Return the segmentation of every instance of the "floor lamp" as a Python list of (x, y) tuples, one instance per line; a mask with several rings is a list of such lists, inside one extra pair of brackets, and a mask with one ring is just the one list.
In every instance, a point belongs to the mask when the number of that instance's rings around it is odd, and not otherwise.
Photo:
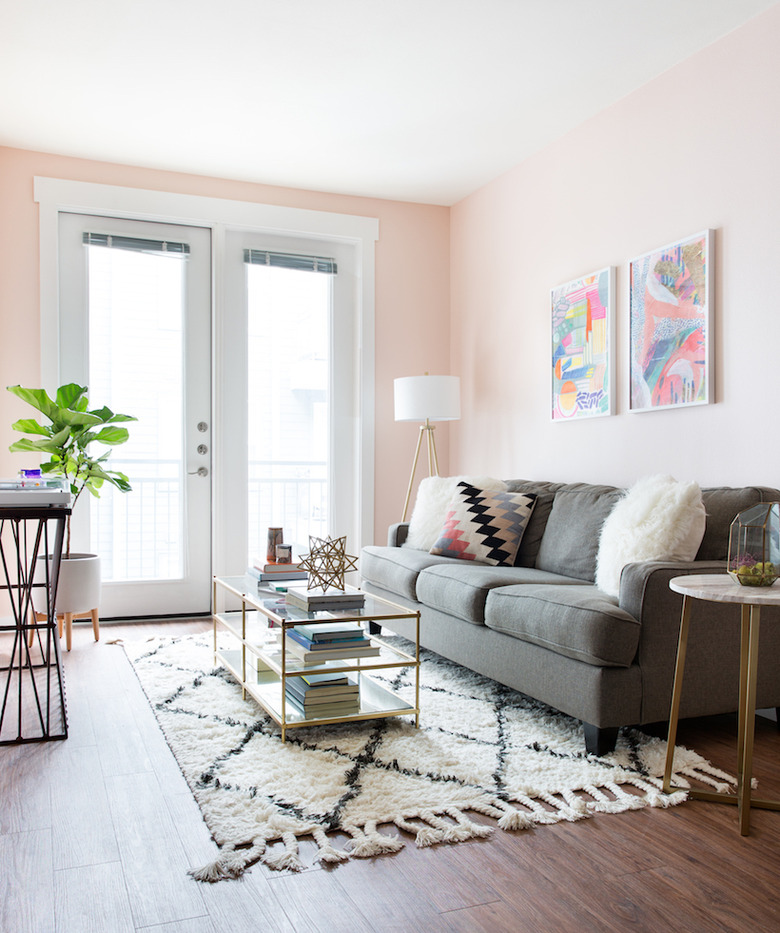
[(401, 521), (405, 521), (411, 496), (414, 478), (424, 435), (427, 439), (429, 476), (439, 475), (439, 470), (434, 435), (435, 425), (430, 422), (439, 421), (458, 420), (460, 416), (460, 379), (456, 376), (427, 375), (394, 379), (395, 421), (421, 421), (420, 428)]

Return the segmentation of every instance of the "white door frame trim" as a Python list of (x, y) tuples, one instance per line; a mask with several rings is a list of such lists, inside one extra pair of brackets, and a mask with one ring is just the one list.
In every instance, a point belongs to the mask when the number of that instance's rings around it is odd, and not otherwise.
[[(51, 381), (51, 389), (60, 383), (44, 374), (58, 374), (59, 320), (58, 295), (58, 213), (75, 212), (205, 227), (212, 229), (212, 266), (215, 360), (221, 360), (221, 339), (224, 317), (223, 284), (219, 248), (227, 229), (244, 227), (255, 231), (329, 239), (353, 244), (360, 274), (358, 351), (359, 389), (357, 421), (360, 427), (357, 473), (359, 479), (357, 509), (360, 539), (351, 546), (356, 548), (373, 541), (374, 511), (375, 371), (375, 243), (379, 236), (379, 222), (376, 218), (201, 196), (35, 176), (34, 181), (34, 200), (40, 204), (40, 233), (41, 367), (42, 384)], [(219, 534), (213, 544), (214, 572), (223, 572), (225, 542)], [(219, 515), (222, 505), (219, 486), (214, 489), (214, 511)], [(218, 470), (220, 445), (215, 437), (213, 466)], [(216, 369), (212, 384), (216, 386), (222, 374)]]

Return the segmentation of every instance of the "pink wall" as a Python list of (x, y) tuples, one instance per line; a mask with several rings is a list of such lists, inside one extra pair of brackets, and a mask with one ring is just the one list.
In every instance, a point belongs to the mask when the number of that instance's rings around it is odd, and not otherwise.
[[(374, 217), (379, 219), (380, 234), (376, 249), (376, 492), (375, 525), (377, 540), (384, 542), (387, 526), (400, 517), (416, 435), (416, 426), (393, 422), (393, 377), (449, 370), (449, 208), (280, 188), (82, 160), (0, 147), (0, 385), (40, 385), (40, 357), (38, 207), (33, 200), (33, 179), (35, 175), (241, 200)], [(15, 436), (9, 424), (26, 414), (24, 406), (4, 391), (0, 391), (0, 476), (13, 475), (19, 468), (18, 457), (6, 451)], [(443, 471), (447, 466), (446, 433), (441, 440)]]
[[(451, 214), (452, 371), (463, 378), (463, 418), (451, 433), (450, 464), (455, 472), (487, 472), (497, 476), (595, 481), (627, 485), (646, 473), (661, 471), (706, 484), (765, 483), (780, 487), (780, 443), (777, 427), (780, 320), (776, 283), (780, 262), (780, 124), (777, 95), (780, 88), (780, 7), (776, 7), (664, 74), (456, 205)], [(631, 257), (709, 227), (716, 228), (715, 405), (631, 415), (628, 409), (627, 267)], [(617, 266), (618, 319), (617, 415), (588, 421), (550, 423), (549, 288), (608, 265)]]

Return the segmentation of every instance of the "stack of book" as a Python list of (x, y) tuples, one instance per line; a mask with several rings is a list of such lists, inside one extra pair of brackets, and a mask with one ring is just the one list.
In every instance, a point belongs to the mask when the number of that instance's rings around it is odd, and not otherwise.
[(258, 584), (279, 583), (286, 581), (296, 581), (307, 580), (309, 574), (297, 563), (267, 563), (257, 557), (252, 566), (247, 569), (247, 575), (251, 576), (258, 580)]
[(341, 589), (329, 588), (325, 591), (320, 587), (309, 588), (298, 585), (291, 585), (287, 587), (286, 598), (288, 604), (307, 611), (350, 609), (363, 608), (365, 600), (365, 594), (355, 589)]
[(366, 634), (361, 624), (356, 622), (334, 622), (318, 624), (299, 624), (286, 629), (285, 642), (286, 650), (305, 664), (319, 664), (329, 660), (379, 656), (380, 648), (372, 644), (371, 640)]
[(287, 699), (303, 712), (306, 718), (347, 716), (358, 712), (360, 708), (359, 689), (357, 683), (344, 674), (307, 674), (286, 679), (286, 687)]

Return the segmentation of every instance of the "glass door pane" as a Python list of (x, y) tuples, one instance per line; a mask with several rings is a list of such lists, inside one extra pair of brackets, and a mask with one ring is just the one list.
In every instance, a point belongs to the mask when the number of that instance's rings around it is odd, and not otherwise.
[(89, 383), (91, 396), (113, 409), (135, 415), (139, 421), (130, 425), (130, 440), (112, 453), (111, 467), (132, 477), (133, 494), (103, 496), (91, 509), (91, 540), (101, 556), (103, 581), (179, 579), (184, 572), (184, 480), (181, 453), (184, 418), (183, 359), (185, 276), (185, 255), (173, 253), (150, 253), (88, 245), (89, 328)]
[(248, 389), (248, 559), (265, 556), (267, 527), (283, 527), (285, 543), (292, 543), (294, 556), (308, 551), (308, 535), (325, 536), (328, 530), (330, 506), (329, 421), (331, 372), (331, 331), (332, 275), (323, 273), (247, 264)]

